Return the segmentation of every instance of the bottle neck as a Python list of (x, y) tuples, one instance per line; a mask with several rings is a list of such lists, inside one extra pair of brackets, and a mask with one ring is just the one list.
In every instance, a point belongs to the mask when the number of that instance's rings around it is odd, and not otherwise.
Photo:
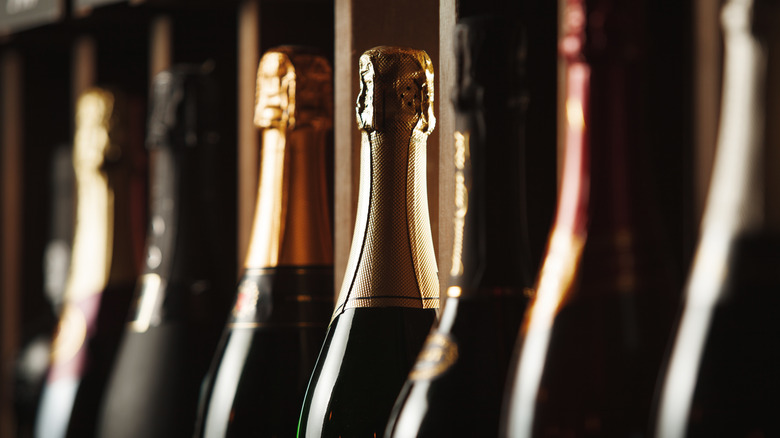
[(454, 147), (455, 181), (455, 214), (452, 221), (454, 228), (453, 257), (450, 271), (451, 285), (461, 288), (453, 295), (490, 293), (502, 290), (521, 291), (532, 284), (531, 268), (527, 230), (527, 215), (525, 201), (524, 154), (522, 130), (523, 111), (502, 106), (478, 111), (458, 113)]
[(698, 305), (712, 305), (717, 298), (722, 278), (710, 273), (728, 271), (728, 261), (731, 245), (743, 233), (764, 227), (763, 195), (762, 154), (765, 141), (763, 137), (764, 118), (765, 80), (767, 72), (767, 54), (758, 35), (754, 33), (751, 24), (754, 14), (758, 13), (752, 1), (730, 1), (723, 7), (722, 16), (725, 48), (721, 120), (719, 126), (717, 152), (701, 228), (701, 236), (687, 288), (687, 300)]
[(590, 183), (589, 218), (589, 235), (593, 238), (619, 238), (619, 235), (634, 234), (639, 228), (636, 223), (648, 213), (647, 196), (640, 192), (643, 188), (640, 180), (644, 171), (639, 153), (642, 148), (641, 106), (638, 99), (639, 87), (635, 86), (640, 76), (631, 74), (631, 69), (621, 65), (607, 63), (606, 65), (590, 64), (590, 107), (599, 111), (590, 111), (590, 126), (588, 130), (590, 149), (590, 170), (588, 176)]
[(546, 253), (539, 277), (534, 308), (538, 308), (525, 323), (524, 331), (528, 331), (530, 327), (550, 325), (556, 310), (566, 298), (573, 282), (587, 236), (587, 229), (590, 188), (590, 158), (587, 131), (589, 124), (589, 94), (590, 69), (587, 64), (572, 59), (566, 67), (565, 132), (565, 145), (563, 171), (560, 188), (556, 216), (551, 230)]
[(436, 264), (428, 212), (426, 173), (426, 147), (427, 135), (418, 124), (411, 128), (387, 122), (381, 131), (363, 131), (362, 138), (359, 194), (356, 224), (344, 282), (340, 292), (335, 314), (352, 307), (392, 307), (437, 308), (439, 292)]
[(278, 128), (266, 128), (262, 135), (263, 144), (260, 178), (255, 216), (248, 252), (244, 267), (248, 269), (289, 266), (332, 265), (332, 244), (326, 168), (326, 151), (327, 131), (308, 124), (289, 131)]
[(136, 274), (133, 261), (132, 253), (129, 175), (124, 163), (111, 163), (100, 169), (76, 169), (76, 223), (71, 260), (64, 298), (68, 302), (78, 303), (103, 292), (109, 285), (128, 284), (133, 282)]
[(455, 33), (457, 78), (454, 99), (456, 114), (456, 128), (454, 147), (455, 186), (454, 233), (448, 297), (519, 292), (532, 283), (526, 203), (524, 124), (526, 102), (525, 95), (525, 41), (522, 23), (503, 17), (487, 15), (462, 20)]
[(81, 171), (76, 172), (76, 189), (77, 193), (76, 224), (69, 277), (66, 284), (65, 299), (72, 302), (78, 302), (103, 291), (108, 282), (111, 263), (114, 219), (114, 194), (108, 184), (108, 178), (103, 171)]
[(168, 147), (159, 147), (150, 151), (150, 220), (148, 226), (145, 273), (154, 273), (170, 281), (171, 267), (174, 256), (174, 246), (180, 225), (178, 220), (181, 207), (177, 194), (180, 181), (180, 171), (174, 152)]
[(642, 2), (617, 2), (613, 0), (587, 1), (585, 31), (587, 35), (583, 49), (589, 69), (589, 107), (598, 110), (590, 112), (588, 132), (590, 151), (590, 165), (589, 238), (619, 240), (629, 235), (634, 236), (644, 227), (637, 223), (647, 218), (650, 208), (643, 178), (647, 176), (644, 159), (641, 155), (644, 149), (646, 128), (643, 97), (646, 72)]
[(582, 68), (588, 79), (582, 84), (588, 95), (582, 107), (586, 138), (583, 156), (588, 156), (589, 167), (582, 175), (581, 187), (588, 187), (587, 210), (587, 243), (584, 249), (581, 276), (582, 283), (593, 286), (578, 288), (580, 294), (631, 293), (669, 288), (671, 271), (662, 255), (665, 243), (659, 226), (660, 218), (655, 206), (646, 153), (648, 143), (645, 136), (648, 132), (644, 86), (647, 72), (644, 38), (644, 17), (641, 3), (603, 1), (590, 2), (586, 7), (588, 20), (585, 24), (587, 36), (581, 57), (571, 60), (570, 69)]
[(767, 53), (762, 43), (761, 35), (755, 34), (752, 24), (754, 14), (759, 12), (760, 2), (746, 1), (730, 1), (724, 6), (721, 17), (723, 26), (725, 55), (724, 60), (723, 91), (716, 158), (702, 224), (702, 237), (709, 239), (719, 235), (732, 239), (740, 232), (761, 227), (763, 218), (762, 167), (760, 162), (763, 150), (765, 82), (767, 71)]

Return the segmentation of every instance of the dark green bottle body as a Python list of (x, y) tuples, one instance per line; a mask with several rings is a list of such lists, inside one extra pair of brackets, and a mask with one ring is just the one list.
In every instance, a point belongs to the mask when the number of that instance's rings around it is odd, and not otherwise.
[(426, 335), (436, 316), (435, 309), (420, 309), (400, 307), (349, 308), (333, 320), (329, 328), (303, 404), (298, 431), (298, 437), (366, 437), (381, 436), (385, 428), (393, 403), (409, 372), (422, 346)]
[[(497, 434), (507, 370), (527, 299), (519, 289), (501, 295), (447, 299), (440, 323), (429, 336), (397, 400), (386, 431), (385, 437), (493, 436)], [(486, 295), (490, 291), (479, 291)]]
[(226, 327), (205, 386), (196, 428), (196, 437), (281, 437), (294, 435), (306, 387), (327, 329), (327, 322), (333, 307), (333, 275), (331, 266), (313, 267), (281, 267), (246, 270), (240, 283), (238, 295), (231, 318)]

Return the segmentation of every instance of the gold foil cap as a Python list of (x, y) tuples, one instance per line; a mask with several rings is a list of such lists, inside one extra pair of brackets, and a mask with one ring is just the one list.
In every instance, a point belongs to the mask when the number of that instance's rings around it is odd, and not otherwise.
[(113, 92), (100, 88), (90, 88), (78, 98), (76, 110), (76, 131), (74, 141), (74, 167), (77, 174), (81, 172), (96, 172), (104, 166), (106, 161), (115, 161), (121, 154), (121, 150), (115, 138), (118, 134), (115, 120), (116, 116), (115, 105), (116, 98)]
[(114, 194), (110, 187), (106, 167), (109, 162), (118, 160), (121, 150), (118, 144), (117, 97), (110, 91), (100, 88), (90, 88), (79, 96), (76, 108), (76, 129), (74, 139), (73, 163), (76, 177), (77, 199), (76, 220), (71, 261), (65, 292), (65, 299), (71, 302), (77, 302), (95, 294), (101, 293), (108, 282), (113, 249), (114, 205)]
[(404, 307), (433, 309), (439, 306), (439, 285), (428, 211), (426, 173), (426, 141), (435, 123), (433, 112), (433, 67), (425, 51), (391, 47), (378, 47), (365, 52), (360, 59), (361, 90), (357, 102), (357, 122), (362, 131), (361, 162), (358, 209), (351, 250), (334, 317), (345, 309), (357, 307)]
[(435, 128), (435, 120), (433, 108), (434, 92), (434, 74), (431, 60), (425, 51), (398, 47), (380, 46), (364, 52), (359, 60), (360, 82), (360, 91), (357, 101), (356, 111), (358, 127), (366, 131), (382, 130), (389, 119), (403, 120), (411, 129), (419, 123), (419, 129), (427, 135)]
[(258, 268), (283, 266), (332, 265), (333, 249), (331, 234), (326, 147), (332, 126), (332, 83), (331, 68), (325, 58), (306, 48), (285, 46), (267, 51), (258, 66), (255, 116), (255, 125), (262, 129), (262, 144), (260, 178), (254, 223), (245, 268)]
[(327, 59), (308, 48), (292, 46), (282, 46), (267, 51), (262, 57), (258, 67), (254, 124), (260, 128), (289, 128), (309, 124), (320, 124), (323, 130), (332, 127), (333, 102), (332, 95), (332, 71)]

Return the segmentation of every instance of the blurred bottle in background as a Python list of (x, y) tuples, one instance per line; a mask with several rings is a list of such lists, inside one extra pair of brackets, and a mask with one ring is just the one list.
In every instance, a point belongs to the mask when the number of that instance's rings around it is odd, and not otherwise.
[(196, 437), (271, 437), (294, 436), (306, 386), (322, 343), (333, 308), (333, 244), (331, 228), (331, 201), (328, 195), (333, 105), (331, 68), (326, 59), (311, 49), (285, 46), (271, 49), (262, 57), (258, 68), (255, 125), (262, 130), (262, 155), (255, 216), (249, 247), (233, 308), (213, 362), (199, 408)]
[(54, 147), (51, 157), (49, 169), (50, 181), (50, 214), (48, 240), (45, 246), (42, 263), (43, 273), (43, 289), (45, 305), (34, 320), (24, 323), (33, 334), (31, 338), (24, 340), (15, 365), (14, 390), (14, 401), (17, 426), (17, 437), (24, 438), (32, 436), (36, 409), (48, 367), (51, 344), (51, 335), (56, 325), (62, 306), (70, 261), (74, 228), (75, 190), (75, 179), (72, 155), (72, 146), (67, 143)]
[(220, 213), (219, 193), (214, 190), (215, 156), (220, 153), (220, 136), (216, 126), (218, 112), (218, 90), (207, 66), (177, 66), (156, 75), (153, 82), (146, 142), (150, 157), (150, 214), (146, 244), (146, 264), (138, 281), (134, 304), (107, 387), (98, 420), (98, 435), (106, 437), (155, 437), (188, 436), (192, 434), (199, 391), (230, 306), (233, 275), (225, 241), (233, 237), (217, 224)]
[(548, 436), (646, 436), (658, 370), (663, 358), (677, 305), (678, 289), (670, 263), (658, 207), (653, 198), (653, 182), (648, 166), (650, 119), (647, 91), (649, 55), (647, 51), (647, 2), (623, 2), (612, 0), (568, 0), (565, 4), (560, 52), (565, 64), (565, 158), (557, 214), (535, 292), (520, 333), (515, 360), (510, 376), (503, 415), (503, 435), (513, 437)]
[(76, 110), (76, 131), (74, 140), (73, 161), (76, 179), (76, 222), (70, 264), (57, 331), (53, 339), (49, 369), (37, 413), (34, 436), (43, 438), (71, 436), (86, 437), (94, 435), (95, 419), (110, 367), (113, 361), (130, 302), (136, 274), (132, 245), (134, 237), (132, 225), (135, 211), (131, 209), (131, 182), (134, 147), (128, 140), (131, 127), (127, 116), (129, 101), (120, 93), (99, 88), (92, 88), (79, 97)]
[(524, 76), (525, 62), (523, 29), (519, 22), (496, 16), (461, 19), (456, 29), (457, 77), (454, 98), (456, 121), (454, 156), (455, 177), (454, 182), (455, 203), (454, 216), (448, 223), (455, 227), (449, 283), (440, 320), (429, 336), (393, 409), (386, 435), (395, 437), (494, 436), (498, 434), (499, 418), (508, 365), (528, 298), (525, 294), (534, 280), (527, 231), (524, 121), (526, 101)]
[(767, 437), (780, 435), (777, 413), (780, 406), (776, 395), (780, 389), (780, 353), (775, 346), (780, 336), (780, 326), (776, 313), (780, 305), (780, 223), (777, 213), (780, 208), (775, 181), (778, 170), (777, 151), (780, 147), (780, 130), (774, 120), (780, 113), (780, 82), (776, 79), (780, 73), (780, 3), (773, 0), (729, 0), (723, 7), (721, 17), (724, 39), (724, 69), (720, 121), (715, 162), (697, 250), (686, 288), (684, 305), (670, 349), (670, 359), (660, 374), (658, 402), (653, 413), (655, 436), (666, 438), (723, 436), (744, 437)]

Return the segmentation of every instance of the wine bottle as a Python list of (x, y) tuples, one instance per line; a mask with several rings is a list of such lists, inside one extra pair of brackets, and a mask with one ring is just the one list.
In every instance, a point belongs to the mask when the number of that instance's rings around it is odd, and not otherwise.
[(655, 209), (642, 153), (645, 149), (643, 88), (638, 85), (647, 80), (644, 45), (643, 2), (567, 0), (565, 8), (560, 49), (566, 65), (566, 103), (565, 162), (557, 213), (535, 293), (522, 325), (502, 418), (502, 435), (514, 437), (544, 436), (646, 436), (655, 382), (676, 310), (677, 288), (671, 266), (666, 265), (664, 244)]
[(456, 125), (454, 144), (455, 185), (454, 234), (449, 286), (439, 323), (430, 333), (395, 405), (385, 437), (496, 436), (507, 369), (527, 300), (526, 289), (532, 285), (532, 262), (529, 254), (525, 200), (523, 125), (524, 115), (523, 44), (519, 22), (493, 16), (462, 19), (456, 28), (457, 76), (455, 93)]
[(196, 437), (271, 437), (294, 436), (305, 389), (326, 331), (333, 304), (333, 247), (331, 233), (331, 210), (328, 192), (328, 151), (332, 122), (332, 73), (327, 60), (310, 49), (286, 46), (269, 50), (261, 59), (258, 70), (255, 125), (262, 130), (262, 160), (255, 216), (250, 243), (234, 306), (207, 380), (207, 388), (199, 410)]
[(384, 46), (365, 51), (359, 59), (360, 91), (357, 101), (357, 120), (362, 133), (360, 180), (356, 223), (346, 273), (328, 331), (307, 390), (298, 427), (298, 437), (368, 437), (380, 435), (384, 432), (393, 404), (436, 316), (439, 300), (439, 287), (428, 214), (426, 183), (426, 138), (434, 127), (433, 102), (433, 71), (430, 59), (424, 51)]
[(63, 144), (57, 146), (53, 152), (51, 166), (51, 212), (54, 216), (50, 223), (50, 238), (45, 247), (43, 264), (44, 289), (45, 295), (55, 314), (59, 313), (62, 305), (70, 260), (74, 229), (75, 183), (75, 177), (72, 158), (73, 148), (71, 144)]
[(94, 87), (81, 95), (77, 103), (73, 161), (76, 179), (76, 221), (71, 261), (58, 328), (53, 340), (49, 370), (38, 409), (35, 428), (35, 437), (89, 437), (95, 434), (95, 418), (123, 326), (122, 317), (129, 308), (136, 274), (132, 249), (131, 215), (129, 193), (131, 147), (127, 142), (129, 126), (123, 118), (127, 113), (128, 101), (119, 93)]
[(72, 144), (62, 144), (54, 147), (50, 160), (49, 186), (50, 190), (49, 210), (50, 214), (48, 240), (44, 249), (43, 260), (43, 296), (39, 297), (42, 307), (34, 318), (26, 323), (26, 332), (32, 333), (23, 344), (15, 361), (14, 372), (14, 406), (17, 438), (32, 437), (36, 410), (48, 368), (52, 333), (57, 322), (56, 316), (61, 308), (70, 260), (74, 220), (74, 208), (75, 202), (74, 191), (75, 179), (72, 155)]
[(769, 208), (778, 201), (767, 196), (772, 190), (767, 184), (771, 169), (776, 169), (767, 156), (770, 149), (778, 146), (777, 128), (766, 122), (775, 118), (778, 102), (776, 91), (778, 37), (777, 26), (780, 9), (777, 1), (731, 0), (725, 4), (721, 15), (724, 34), (724, 68), (721, 113), (716, 156), (698, 247), (686, 287), (685, 300), (668, 362), (659, 384), (660, 394), (654, 431), (657, 437), (708, 437), (712, 436), (757, 437), (780, 435), (777, 419), (780, 357), (774, 347), (780, 334), (776, 311), (780, 306), (780, 279), (777, 274), (780, 267), (780, 239), (769, 218)]
[(212, 168), (220, 137), (216, 128), (217, 100), (215, 85), (207, 67), (177, 66), (156, 75), (153, 82), (146, 142), (150, 157), (150, 214), (146, 244), (146, 265), (138, 280), (135, 301), (107, 387), (98, 421), (98, 435), (106, 437), (167, 437), (192, 435), (201, 381), (206, 373), (230, 306), (231, 296), (225, 292), (233, 281), (229, 256), (221, 242), (227, 241), (226, 228), (215, 227), (219, 209)]

